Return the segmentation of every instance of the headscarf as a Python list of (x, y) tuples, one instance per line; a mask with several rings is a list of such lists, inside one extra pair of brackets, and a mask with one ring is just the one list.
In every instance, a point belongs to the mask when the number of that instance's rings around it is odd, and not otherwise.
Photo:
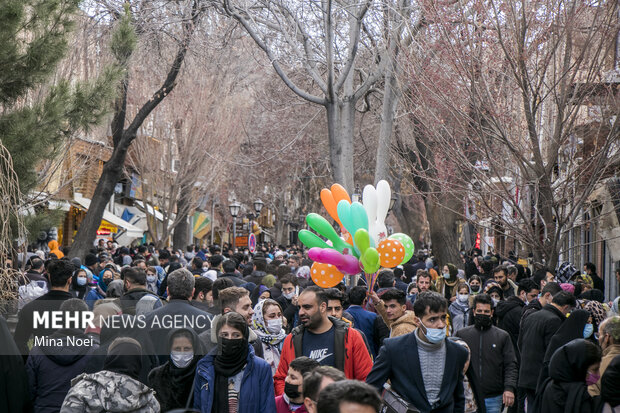
[(596, 301), (589, 301), (585, 303), (583, 308), (589, 312), (592, 317), (595, 330), (597, 329), (601, 322), (605, 319), (607, 315), (605, 310), (603, 306), (600, 302)]
[(269, 274), (265, 276), (264, 276), (261, 281), (262, 285), (266, 286), (266, 287), (270, 288), (274, 286), (276, 282), (276, 279), (274, 275)]
[(603, 303), (604, 301), (604, 296), (603, 292), (597, 289), (592, 289), (582, 293), (579, 297), (579, 298), (587, 300), (592, 300), (600, 302), (598, 303)]
[(619, 295), (612, 303), (611, 308), (611, 312), (615, 315), (620, 315), (620, 297)]
[(309, 279), (310, 277), (310, 267), (308, 266), (300, 266), (297, 271), (296, 276), (300, 278)]
[(454, 281), (457, 277), (458, 273), (458, 269), (457, 268), (454, 264), (449, 263), (445, 265), (448, 267), (449, 273), (450, 276), (449, 281)]
[(121, 308), (116, 304), (112, 302), (103, 302), (103, 303), (95, 305), (93, 311), (93, 320), (94, 328), (88, 327), (85, 332), (86, 333), (93, 332), (99, 334), (101, 333), (102, 322), (103, 323), (102, 319), (106, 319), (114, 315), (122, 314)]
[(106, 298), (118, 298), (122, 296), (123, 292), (123, 281), (119, 279), (120, 280), (114, 280), (108, 285), (106, 293)]
[(570, 292), (568, 293), (574, 294), (575, 290), (575, 286), (573, 284), (567, 283), (561, 283), (560, 286), (561, 287), (563, 291)]
[[(229, 412), (228, 395), (228, 379), (238, 374), (246, 366), (248, 355), (250, 351), (250, 346), (248, 342), (249, 332), (247, 324), (243, 323), (242, 339), (238, 340), (228, 340), (223, 338), (218, 336), (218, 344), (217, 353), (214, 358), (213, 362), (216, 375), (215, 377), (214, 398), (212, 412), (222, 413), (223, 412)], [(223, 352), (225, 339), (232, 344), (234, 341), (234, 347), (231, 347), (227, 353)], [(226, 322), (225, 319), (219, 319), (218, 324), (217, 332), (218, 334), (222, 325)]]
[(103, 369), (113, 372), (126, 375), (136, 380), (139, 380), (139, 374), (142, 367), (142, 349), (139, 343), (134, 339), (127, 337), (119, 337), (110, 344), (104, 364)]
[(266, 301), (264, 301), (257, 304), (254, 308), (254, 313), (252, 316), (252, 327), (254, 331), (260, 339), (264, 343), (275, 346), (286, 338), (286, 334), (283, 328), (278, 334), (271, 334), (267, 329), (266, 323), (264, 319), (263, 312), (263, 307)]
[[(104, 283), (103, 274), (107, 271), (111, 272), (114, 277), (114, 272), (110, 269), (106, 268), (100, 273), (99, 282), (98, 280), (97, 286), (103, 293), (104, 296), (107, 293), (108, 285)], [(114, 280), (115, 279), (111, 280), (114, 281)]]
[(620, 405), (620, 356), (615, 356), (606, 369), (601, 379), (601, 396), (603, 401), (613, 407)]

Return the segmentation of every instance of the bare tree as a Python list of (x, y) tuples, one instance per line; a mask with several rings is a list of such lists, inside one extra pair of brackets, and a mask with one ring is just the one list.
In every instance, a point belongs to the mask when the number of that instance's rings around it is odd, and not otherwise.
[(408, 103), (414, 140), (402, 144), (403, 152), (409, 152), (416, 179), (423, 179), (427, 185), (418, 186), (428, 200), (453, 215), (518, 241), (516, 246), (554, 267), (569, 231), (583, 214), (588, 197), (618, 160), (619, 125), (617, 117), (620, 107), (608, 75), (614, 69), (613, 54), (618, 27), (617, 6), (615, 2), (546, 1), (525, 3), (494, 0), (456, 3), (450, 8), (441, 8), (429, 3), (425, 13), (429, 23), (428, 35), (418, 44), (409, 69), (411, 90)]

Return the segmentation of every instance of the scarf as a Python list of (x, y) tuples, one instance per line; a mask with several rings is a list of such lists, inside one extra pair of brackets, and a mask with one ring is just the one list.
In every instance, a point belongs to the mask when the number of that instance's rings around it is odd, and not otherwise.
[(229, 339), (218, 337), (218, 349), (214, 361), (215, 379), (213, 412), (218, 413), (229, 413), (229, 378), (233, 377), (241, 371), (247, 363), (247, 359), (249, 351), (249, 345), (247, 336), (248, 330), (243, 339)]
[(254, 313), (252, 316), (252, 326), (254, 331), (261, 341), (262, 342), (272, 346), (275, 346), (281, 342), (285, 339), (287, 334), (285, 332), (282, 328), (279, 333), (275, 334), (271, 333), (267, 329), (266, 323), (263, 316), (263, 309), (264, 301), (257, 304), (254, 308)]
[(109, 350), (104, 362), (103, 370), (107, 370), (113, 372), (126, 375), (136, 380), (139, 380), (139, 375), (142, 368), (142, 354), (140, 345), (136, 342), (135, 344), (132, 339), (126, 339), (128, 340), (114, 346), (112, 350)]

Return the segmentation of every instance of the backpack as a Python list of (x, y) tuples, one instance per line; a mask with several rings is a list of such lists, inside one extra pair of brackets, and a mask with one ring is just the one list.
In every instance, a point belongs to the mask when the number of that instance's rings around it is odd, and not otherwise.
[[(345, 355), (346, 351), (345, 347), (346, 337), (348, 333), (349, 325), (346, 323), (329, 316), (329, 318), (335, 326), (334, 337), (334, 360), (335, 368), (341, 371), (344, 371), (345, 363)], [(303, 326), (298, 326), (293, 329), (292, 333), (292, 343), (294, 350), (295, 358), (302, 356), (302, 347), (303, 333), (304, 329)]]

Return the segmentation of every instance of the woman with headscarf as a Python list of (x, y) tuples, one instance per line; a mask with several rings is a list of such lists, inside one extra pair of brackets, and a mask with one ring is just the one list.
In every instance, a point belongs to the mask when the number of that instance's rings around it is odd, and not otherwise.
[(109, 347), (102, 371), (92, 374), (81, 374), (72, 380), (72, 387), (65, 398), (60, 413), (98, 413), (103, 411), (108, 412), (151, 412), (156, 413), (160, 412), (160, 406), (154, 395), (154, 391), (142, 383), (138, 379), (142, 364), (142, 350), (140, 345), (136, 340), (126, 337), (121, 337), (114, 340)]
[(73, 274), (69, 292), (76, 298), (82, 299), (90, 288), (88, 285), (88, 277), (85, 269), (78, 268)]
[(443, 266), (442, 275), (435, 281), (435, 285), (438, 292), (443, 296), (450, 302), (454, 302), (456, 298), (453, 293), (458, 281), (458, 270), (456, 266), (450, 263)]
[(589, 394), (586, 386), (599, 380), (598, 371), (602, 355), (601, 350), (598, 346), (590, 341), (582, 339), (576, 339), (561, 347), (552, 355), (549, 365), (549, 376), (542, 385), (541, 390), (537, 395), (534, 407), (534, 412), (573, 413), (591, 413), (596, 411), (596, 402)]
[[(543, 359), (543, 365), (538, 378), (537, 390), (541, 390), (542, 385), (548, 377), (549, 370), (548, 369), (551, 358), (556, 350), (575, 339), (584, 338), (588, 338), (592, 336), (592, 331), (591, 316), (589, 312), (585, 310), (578, 309), (571, 312), (569, 317), (565, 320), (557, 331), (552, 337)], [(586, 328), (589, 322), (590, 327)]]
[(260, 302), (255, 306), (252, 318), (252, 328), (261, 341), (263, 348), (263, 359), (269, 363), (272, 369), (272, 373), (275, 374), (279, 363), (283, 342), (286, 337), (285, 331), (283, 328), (283, 320), (281, 307), (275, 300), (267, 299), (264, 301)]
[(109, 284), (114, 280), (114, 273), (111, 269), (107, 268), (102, 271), (100, 278), (95, 288), (91, 289), (86, 295), (84, 299), (88, 306), (90, 310), (93, 310), (95, 301), (106, 298), (106, 294), (108, 289)]
[(466, 282), (460, 282), (457, 286), (454, 291), (456, 298), (456, 300), (449, 305), (448, 311), (449, 311), (452, 329), (452, 335), (462, 328), (468, 326), (470, 303), (470, 289)]
[(155, 390), (157, 399), (160, 404), (162, 411), (166, 411), (177, 408), (183, 408), (188, 405), (193, 388), (192, 387), (196, 371), (196, 365), (203, 355), (202, 345), (196, 333), (191, 329), (178, 329), (170, 332), (168, 336), (168, 351), (169, 357), (166, 363), (152, 370), (148, 377), (148, 385)]
[(216, 332), (218, 339), (218, 345), (210, 353), (198, 362), (194, 387), (194, 407), (204, 413), (272, 413), (276, 411), (272, 372), (268, 363), (254, 355), (254, 348), (248, 343), (249, 331), (245, 318), (236, 312), (230, 312), (220, 317), (217, 323)]

